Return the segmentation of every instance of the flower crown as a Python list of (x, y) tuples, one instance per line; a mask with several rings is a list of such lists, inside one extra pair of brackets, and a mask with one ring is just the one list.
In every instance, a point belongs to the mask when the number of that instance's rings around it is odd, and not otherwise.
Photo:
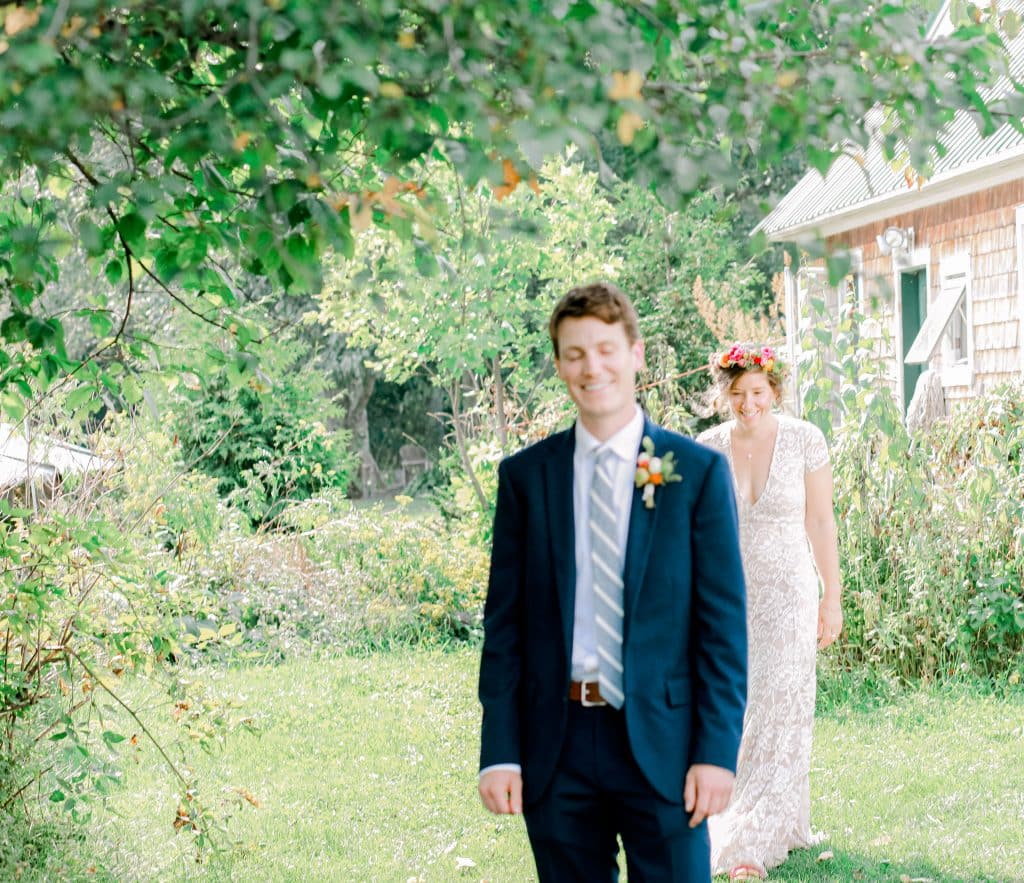
[(766, 373), (774, 373), (782, 374), (783, 366), (774, 348), (769, 346), (757, 347), (747, 347), (741, 344), (734, 344), (731, 348), (719, 354), (716, 360), (718, 366), (723, 369), (739, 367), (746, 370), (759, 369)]

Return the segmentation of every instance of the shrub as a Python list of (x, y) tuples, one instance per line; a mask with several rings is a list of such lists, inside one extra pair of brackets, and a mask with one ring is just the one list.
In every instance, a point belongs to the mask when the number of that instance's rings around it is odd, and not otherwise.
[(1024, 443), (1024, 391), (1018, 383), (956, 405), (952, 415), (919, 432), (909, 434), (884, 379), (886, 374), (874, 342), (857, 337), (864, 318), (851, 310), (828, 331), (834, 358), (829, 364), (805, 364), (815, 382), (805, 393), (806, 413), (827, 431), (835, 424), (832, 441), (840, 562), (843, 574), (845, 623), (843, 640), (825, 658), (823, 673), (843, 679), (853, 674), (875, 684), (956, 679), (1017, 680), (1024, 671), (1024, 477), (1021, 472), (1021, 450)]
[(359, 508), (334, 496), (293, 505), (282, 518), (299, 531), (310, 559), (335, 575), (336, 602), (348, 611), (341, 642), (349, 649), (364, 650), (403, 644), (445, 644), (455, 641), (477, 640), (481, 636), (483, 599), (486, 589), (489, 548), (479, 540), (476, 528), (465, 529), (459, 522), (447, 523), (433, 511), (417, 515), (410, 511), (410, 498), (399, 498), (400, 509), (387, 511), (379, 504), (369, 508)]
[(243, 379), (225, 371), (211, 373), (197, 390), (186, 390), (187, 401), (176, 403), (174, 423), (182, 445), (184, 459), (217, 480), (218, 493), (234, 502), (256, 525), (272, 520), (288, 500), (303, 500), (328, 488), (346, 489), (355, 460), (347, 450), (350, 432), (328, 427), (341, 423), (341, 410), (326, 394), (326, 380), (320, 371), (307, 370), (305, 345), (288, 340), (265, 345), (262, 364), (270, 374)]
[(196, 796), (196, 783), (182, 759), (197, 747), (214, 747), (234, 725), (234, 713), (203, 701), (201, 683), (169, 664), (180, 641), (168, 588), (206, 542), (227, 530), (231, 513), (217, 503), (210, 479), (189, 473), (177, 459), (171, 437), (140, 433), (122, 417), (108, 424), (116, 434), (95, 441), (104, 470), (66, 481), (54, 499), (36, 509), (0, 503), (0, 543), (4, 564), (0, 572), (0, 594), (5, 600), (0, 620), (0, 712), (4, 741), (0, 779), (0, 811), (17, 814), (31, 832), (43, 832), (53, 811), (75, 822), (87, 821), (93, 808), (120, 780), (121, 756), (151, 732), (126, 697), (123, 679), (134, 672), (151, 678), (165, 691), (165, 710), (177, 707), (179, 727), (172, 743), (157, 745), (178, 783), (198, 847), (209, 846), (217, 821)]

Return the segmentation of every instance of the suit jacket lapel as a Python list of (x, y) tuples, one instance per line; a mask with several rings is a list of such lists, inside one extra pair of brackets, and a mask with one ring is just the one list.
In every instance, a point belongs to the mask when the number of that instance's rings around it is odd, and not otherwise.
[[(624, 590), (625, 628), (628, 635), (630, 619), (642, 587), (654, 534), (659, 507), (647, 508), (642, 499), (642, 489), (634, 488), (627, 537), (626, 556), (624, 566)], [(650, 437), (654, 443), (656, 451), (660, 449), (660, 429), (645, 417), (644, 424), (644, 435)]]
[(561, 611), (565, 654), (568, 659), (571, 652), (574, 615), (576, 572), (575, 563), (574, 492), (573, 482), (575, 439), (575, 428), (569, 428), (555, 446), (545, 465), (545, 497), (554, 574), (554, 581)]

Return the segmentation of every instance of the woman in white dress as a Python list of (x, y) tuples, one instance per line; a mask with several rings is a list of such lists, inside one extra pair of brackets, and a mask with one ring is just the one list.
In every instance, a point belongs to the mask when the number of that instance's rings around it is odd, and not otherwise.
[(809, 772), (816, 683), (815, 674), (816, 650), (830, 646), (842, 628), (841, 591), (832, 496), (832, 474), (824, 435), (813, 424), (777, 413), (784, 371), (772, 347), (737, 343), (711, 359), (717, 404), (733, 418), (701, 434), (697, 440), (726, 454), (732, 469), (739, 514), (742, 553), (748, 593), (749, 674), (748, 697), (733, 800), (725, 812), (709, 820), (714, 873), (729, 873), (729, 879), (763, 879), (768, 869), (783, 862), (791, 849), (812, 845), (818, 839), (810, 827)]

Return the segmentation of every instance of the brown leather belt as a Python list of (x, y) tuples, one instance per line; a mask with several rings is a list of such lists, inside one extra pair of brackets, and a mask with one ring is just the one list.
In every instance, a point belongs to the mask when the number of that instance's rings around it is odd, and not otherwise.
[(608, 703), (601, 695), (598, 681), (595, 680), (591, 681), (571, 681), (568, 696), (571, 701), (579, 702), (585, 707), (598, 707), (607, 705)]

